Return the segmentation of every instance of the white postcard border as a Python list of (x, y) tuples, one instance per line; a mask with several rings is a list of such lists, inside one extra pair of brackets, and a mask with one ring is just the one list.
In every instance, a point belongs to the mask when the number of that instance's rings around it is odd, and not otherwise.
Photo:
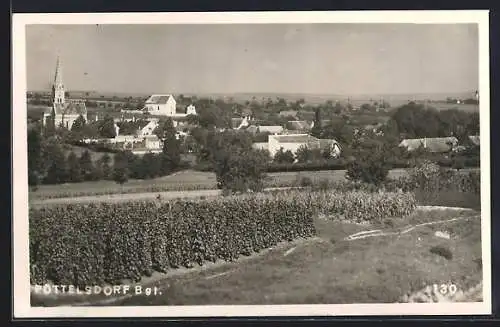
[[(14, 318), (84, 317), (196, 317), (219, 316), (316, 316), (401, 315), (444, 315), (491, 314), (491, 285), (490, 184), (489, 59), (489, 14), (487, 10), (464, 10), (462, 11), (372, 11), (328, 12), (237, 12), (215, 13), (101, 13), (45, 14), (14, 14), (12, 19), (13, 81), (13, 108), (12, 112), (13, 142), (13, 182), (13, 272)], [(214, 23), (241, 24), (300, 23), (404, 23), (437, 24), (477, 23), (479, 27), (479, 71), (481, 166), (482, 255), (483, 263), (483, 303), (434, 303), (358, 304), (307, 305), (201, 306), (123, 307), (30, 307), (28, 212), (27, 150), (26, 61), (26, 25), (35, 24), (216, 24)]]

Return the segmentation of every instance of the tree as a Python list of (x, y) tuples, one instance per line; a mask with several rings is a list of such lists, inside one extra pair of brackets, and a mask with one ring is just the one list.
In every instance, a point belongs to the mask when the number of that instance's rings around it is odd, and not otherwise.
[(274, 162), (282, 164), (287, 163), (292, 163), (296, 160), (295, 159), (293, 152), (290, 150), (284, 151), (283, 147), (282, 149), (281, 147), (278, 152), (277, 151), (274, 157)]
[(100, 167), (102, 174), (102, 178), (106, 180), (109, 179), (111, 179), (112, 175), (112, 168), (110, 164), (111, 162), (111, 158), (108, 153), (105, 153), (99, 160)]
[(159, 157), (152, 153), (147, 153), (142, 156), (140, 163), (141, 167), (141, 175), (139, 178), (143, 179), (147, 179), (154, 178), (160, 175), (161, 173), (161, 162)]
[(352, 143), (354, 131), (352, 127), (347, 124), (346, 120), (339, 121), (338, 120), (329, 122), (322, 130), (321, 138), (326, 139), (333, 139), (340, 143), (344, 145), (348, 145)]
[(370, 140), (360, 145), (355, 154), (355, 160), (350, 162), (347, 167), (346, 176), (349, 180), (371, 184), (378, 186), (382, 184), (386, 180), (389, 170), (389, 164), (388, 159), (386, 156), (387, 147), (380, 142), (372, 141)]
[(168, 174), (179, 167), (181, 160), (181, 146), (179, 141), (176, 137), (176, 132), (171, 119), (167, 119), (165, 123), (164, 128), (164, 134), (162, 154), (162, 158), (161, 169), (164, 174)]
[(55, 123), (55, 114), (54, 110), (51, 110), (51, 112), (50, 116), (46, 118), (46, 122), (44, 132), (46, 137), (50, 137), (54, 135), (55, 135), (56, 128)]
[(71, 127), (71, 131), (74, 132), (82, 132), (86, 124), (86, 121), (82, 114), (78, 116), (78, 117), (73, 123)]
[(314, 125), (312, 129), (311, 130), (311, 135), (315, 137), (320, 137), (322, 132), (321, 112), (321, 109), (318, 107), (315, 111), (315, 116)]
[(101, 137), (106, 138), (114, 138), (116, 135), (115, 125), (114, 120), (111, 116), (107, 115), (106, 115), (103, 120), (99, 122), (98, 128), (98, 132)]
[(81, 155), (79, 159), (79, 163), (81, 171), (81, 175), (84, 181), (90, 181), (95, 179), (95, 170), (89, 150), (85, 150)]
[(81, 182), (83, 179), (81, 172), (81, 169), (79, 161), (77, 157), (74, 152), (70, 152), (70, 153), (67, 158), (68, 174), (68, 179), (69, 181), (74, 183)]
[(28, 181), (29, 185), (33, 186), (37, 186), (39, 184), (42, 173), (42, 137), (40, 133), (37, 129), (30, 129), (28, 132), (28, 138), (27, 136), (28, 144)]
[(121, 152), (120, 152), (115, 155), (115, 158), (113, 168), (113, 180), (119, 184), (123, 184), (128, 181), (129, 175), (129, 170), (128, 166), (129, 164), (128, 159), (125, 153)]
[(209, 138), (209, 153), (210, 159), (214, 167), (219, 188), (229, 192), (245, 192), (249, 190), (256, 191), (262, 190), (266, 167), (269, 160), (269, 154), (263, 150), (257, 150), (252, 148), (252, 141), (250, 137), (243, 133), (236, 133), (232, 131), (225, 131), (225, 132), (211, 134)]
[(44, 183), (49, 184), (59, 184), (64, 183), (68, 181), (68, 176), (66, 159), (63, 152), (62, 147), (58, 144), (50, 144), (46, 150), (46, 157), (51, 157), (48, 165), (47, 173), (44, 180)]
[(307, 146), (303, 145), (299, 147), (299, 148), (296, 152), (296, 158), (299, 163), (305, 163), (313, 161), (313, 154), (311, 150)]

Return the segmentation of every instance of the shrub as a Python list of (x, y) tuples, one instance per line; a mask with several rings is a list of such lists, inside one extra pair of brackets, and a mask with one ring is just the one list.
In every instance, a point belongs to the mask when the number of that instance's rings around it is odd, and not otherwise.
[(452, 252), (451, 251), (448, 247), (442, 245), (438, 245), (430, 248), (430, 252), (437, 255), (441, 256), (447, 259), (447, 260), (451, 260), (453, 256)]
[(223, 198), (209, 201), (201, 200), (196, 201), (146, 202), (57, 206), (30, 210), (30, 264), (32, 284), (42, 284), (50, 281), (57, 284), (90, 285), (119, 282), (124, 279), (140, 280), (141, 276), (148, 274), (153, 270), (162, 271), (181, 266), (187, 267), (219, 259), (231, 261), (242, 255), (247, 255), (275, 245), (279, 242), (315, 235), (311, 196), (296, 194), (262, 194)]
[(294, 162), (295, 158), (293, 152), (290, 150), (284, 151), (283, 148), (280, 148), (278, 152), (274, 155), (274, 157), (273, 161), (279, 164), (291, 164)]

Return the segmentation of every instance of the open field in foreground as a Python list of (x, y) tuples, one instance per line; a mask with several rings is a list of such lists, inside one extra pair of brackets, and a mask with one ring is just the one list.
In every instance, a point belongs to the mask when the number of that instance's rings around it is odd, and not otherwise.
[[(158, 295), (128, 295), (55, 295), (45, 296), (32, 293), (31, 300), (32, 306), (85, 305), (109, 305), (113, 306), (138, 305), (274, 304), (392, 303), (400, 301), (405, 294), (417, 291), (431, 284), (453, 283), (460, 290), (468, 290), (482, 281), (481, 232), (479, 213), (473, 211), (441, 210), (421, 208), (409, 217), (391, 220), (390, 224), (361, 225), (330, 220), (326, 217), (315, 219), (317, 237), (284, 243), (260, 253), (231, 262), (219, 262), (189, 269), (175, 269), (164, 274), (156, 273), (138, 282), (143, 287), (158, 287)], [(446, 258), (430, 251), (436, 245), (450, 250), (452, 257)], [(345, 238), (356, 233), (370, 230), (382, 230), (370, 236)], [(436, 230), (449, 233), (450, 239), (435, 236)]]
[[(93, 196), (115, 194), (124, 194), (158, 192), (209, 190), (216, 190), (216, 178), (214, 173), (186, 170), (171, 175), (149, 180), (130, 180), (122, 186), (113, 181), (105, 181), (74, 183), (70, 183), (55, 185), (42, 185), (35, 191), (30, 191), (29, 196), (31, 200), (55, 199), (56, 198)], [(331, 171), (284, 172), (274, 173), (268, 173), (269, 178), (266, 183), (268, 187), (275, 187), (287, 185), (302, 177), (309, 177), (314, 181), (326, 179), (333, 181), (345, 180), (345, 170)], [(390, 172), (389, 177), (397, 178), (407, 173), (404, 169), (395, 169)], [(139, 197), (142, 195), (135, 194)]]

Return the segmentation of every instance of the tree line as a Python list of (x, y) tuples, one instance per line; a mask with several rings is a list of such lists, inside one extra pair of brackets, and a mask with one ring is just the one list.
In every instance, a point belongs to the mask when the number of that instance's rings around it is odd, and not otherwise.
[(181, 160), (181, 146), (175, 135), (175, 130), (171, 120), (166, 120), (161, 129), (158, 133), (162, 133), (163, 145), (162, 152), (158, 154), (147, 153), (142, 156), (135, 155), (130, 151), (119, 151), (114, 155), (114, 159), (107, 153), (103, 154), (98, 160), (92, 160), (90, 151), (86, 150), (78, 157), (72, 150), (66, 155), (65, 147), (73, 137), (63, 131), (50, 135), (43, 134), (40, 128), (32, 128), (28, 130), (28, 181), (30, 186), (36, 186), (40, 184), (58, 184), (72, 182), (107, 180), (113, 180), (119, 183), (125, 183), (129, 178), (140, 179), (147, 179), (167, 175), (179, 169), (183, 164)]

